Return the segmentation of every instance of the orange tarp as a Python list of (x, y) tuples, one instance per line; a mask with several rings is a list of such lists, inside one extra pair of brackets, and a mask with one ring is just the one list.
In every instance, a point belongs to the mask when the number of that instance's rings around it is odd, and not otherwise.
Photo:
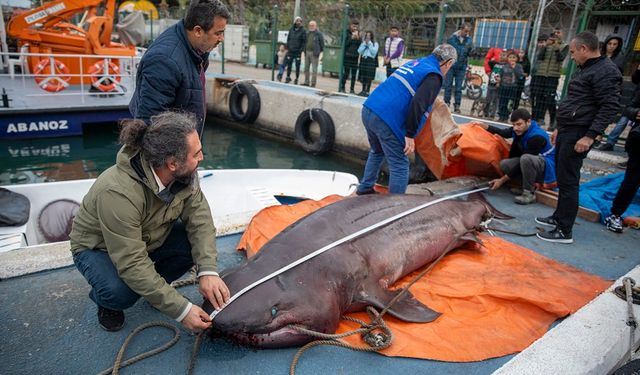
[(432, 112), (421, 131), (416, 138), (416, 150), (434, 175), (439, 179), (468, 175), (495, 177), (502, 175), (499, 166), (500, 161), (508, 156), (510, 145), (501, 137), (490, 133), (479, 126), (468, 124), (458, 126), (452, 118), (448, 108), (442, 101), (438, 100), (434, 103)]
[[(455, 362), (474, 361), (511, 354), (524, 349), (543, 335), (554, 321), (576, 311), (607, 288), (612, 283), (499, 238), (480, 235), (484, 245), (469, 245), (451, 252), (425, 276), (410, 289), (416, 298), (442, 315), (433, 322), (424, 324), (406, 323), (386, 314), (385, 321), (394, 333), (393, 345), (381, 352), (385, 355), (439, 360)], [(263, 229), (272, 225), (284, 228), (310, 212), (311, 208), (335, 202), (335, 196), (319, 202), (307, 201), (291, 206), (280, 206), (267, 208), (256, 215), (237, 248), (250, 248), (256, 251), (275, 233)], [(357, 328), (354, 322), (342, 321), (337, 332), (344, 332)], [(409, 283), (421, 269), (397, 282), (393, 287), (400, 288)], [(343, 339), (352, 344), (365, 345), (358, 335)], [(356, 313), (350, 315), (368, 322), (366, 313)], [(252, 233), (257, 226), (259, 235)], [(328, 243), (336, 239), (326, 239)]]

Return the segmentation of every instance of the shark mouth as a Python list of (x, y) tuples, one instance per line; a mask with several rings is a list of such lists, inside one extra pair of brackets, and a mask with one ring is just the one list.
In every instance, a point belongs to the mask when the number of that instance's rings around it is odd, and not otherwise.
[(261, 348), (276, 348), (293, 347), (303, 345), (313, 340), (311, 336), (301, 333), (290, 326), (290, 324), (279, 328), (273, 331), (262, 333), (249, 333), (245, 332), (239, 333), (225, 333), (215, 329), (212, 329), (211, 338), (220, 337), (227, 338), (237, 344)]

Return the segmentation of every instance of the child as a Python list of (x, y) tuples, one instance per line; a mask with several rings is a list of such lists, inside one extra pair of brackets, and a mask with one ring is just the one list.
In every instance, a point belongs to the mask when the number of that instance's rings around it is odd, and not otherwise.
[(500, 122), (506, 122), (510, 112), (508, 103), (513, 102), (515, 106), (518, 83), (524, 76), (523, 68), (519, 63), (519, 59), (518, 55), (513, 49), (507, 52), (507, 63), (503, 64), (500, 74), (500, 85), (498, 90), (499, 96), (499, 108), (498, 113)]
[(503, 50), (500, 55), (500, 62), (490, 62), (489, 65), (493, 64), (491, 72), (489, 76), (489, 81), (487, 89), (487, 93), (486, 102), (484, 110), (484, 116), (493, 119), (496, 113), (498, 101), (498, 91), (500, 83), (500, 75), (503, 65), (507, 60), (507, 54), (506, 50)]
[(279, 49), (276, 54), (277, 56), (278, 75), (277, 76), (278, 81), (281, 81), (284, 72), (285, 66), (285, 58), (287, 54), (287, 50), (285, 45), (284, 44), (280, 44)]

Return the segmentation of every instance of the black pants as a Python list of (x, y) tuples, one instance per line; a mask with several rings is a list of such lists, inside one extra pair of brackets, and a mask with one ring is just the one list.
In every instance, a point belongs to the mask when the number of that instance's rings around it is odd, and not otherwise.
[(633, 200), (640, 185), (640, 131), (636, 131), (630, 132), (625, 147), (628, 153), (629, 157), (625, 174), (624, 179), (613, 201), (612, 209), (612, 213), (618, 216), (621, 216), (629, 206)]
[(532, 107), (532, 118), (539, 122), (544, 120), (546, 111), (549, 110), (550, 122), (549, 126), (553, 126), (555, 124), (556, 116), (556, 102), (555, 97), (559, 79), (558, 77), (554, 77), (534, 76), (531, 85)]
[(347, 79), (351, 76), (350, 90), (353, 91), (355, 87), (356, 77), (357, 79), (358, 65), (358, 60), (344, 59), (344, 68), (342, 80), (339, 87), (341, 89), (344, 91)]
[(584, 126), (584, 129), (577, 129), (565, 130), (557, 135), (555, 160), (556, 166), (556, 175), (559, 191), (557, 208), (552, 216), (558, 221), (558, 227), (565, 233), (571, 233), (577, 215), (579, 204), (579, 193), (580, 171), (583, 164), (583, 160), (589, 152), (577, 153), (574, 149), (576, 142), (586, 134), (588, 128)]
[(295, 79), (297, 80), (299, 77), (301, 62), (301, 55), (299, 54), (294, 54), (288, 53), (286, 56), (285, 61), (287, 76), (287, 78), (290, 78), (293, 63), (295, 62)]

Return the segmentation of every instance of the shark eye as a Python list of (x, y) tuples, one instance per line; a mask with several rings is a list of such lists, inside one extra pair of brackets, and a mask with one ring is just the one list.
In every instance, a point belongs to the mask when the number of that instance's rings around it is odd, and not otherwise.
[(275, 317), (277, 315), (278, 311), (277, 307), (273, 306), (275, 307), (272, 307), (271, 312), (272, 317)]

